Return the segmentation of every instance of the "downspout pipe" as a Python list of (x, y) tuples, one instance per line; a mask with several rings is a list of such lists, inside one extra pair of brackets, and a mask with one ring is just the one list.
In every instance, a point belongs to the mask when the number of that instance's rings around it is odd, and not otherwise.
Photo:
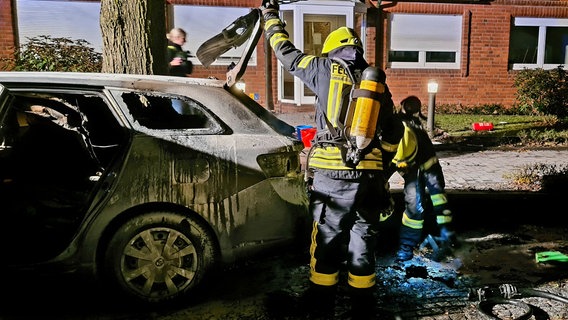
[(272, 86), (272, 50), (270, 46), (269, 41), (264, 36), (265, 62), (266, 60), (265, 67), (265, 86), (266, 106), (269, 111), (274, 111), (274, 106)]

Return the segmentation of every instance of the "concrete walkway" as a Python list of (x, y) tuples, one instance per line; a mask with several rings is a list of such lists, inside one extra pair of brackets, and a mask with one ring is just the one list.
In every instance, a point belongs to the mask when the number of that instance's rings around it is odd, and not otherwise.
[[(512, 177), (527, 173), (537, 165), (555, 166), (559, 168), (568, 168), (568, 150), (553, 150), (489, 150), (470, 152), (441, 151), (437, 152), (444, 174), (447, 190), (515, 190)], [(391, 189), (403, 188), (403, 181), (400, 175), (396, 174), (390, 179)]]
[[(519, 189), (512, 183), (512, 177), (524, 173), (538, 165), (554, 166), (559, 169), (568, 167), (568, 148), (561, 149), (521, 150), (446, 151), (437, 151), (445, 177), (447, 190), (474, 191), (474, 190), (485, 191), (496, 190), (505, 191), (509, 190), (514, 191)], [(295, 113), (293, 114), (277, 114), (278, 117), (293, 126), (304, 125), (314, 125), (313, 113)], [(393, 191), (402, 189), (403, 183), (401, 176), (395, 173), (389, 181)]]

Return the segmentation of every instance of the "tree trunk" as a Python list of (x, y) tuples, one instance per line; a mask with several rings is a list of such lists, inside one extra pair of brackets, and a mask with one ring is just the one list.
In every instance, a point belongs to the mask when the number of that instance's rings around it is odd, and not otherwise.
[(103, 43), (103, 59), (102, 72), (109, 73), (148, 74), (167, 74), (166, 49), (165, 0), (101, 0), (100, 24)]

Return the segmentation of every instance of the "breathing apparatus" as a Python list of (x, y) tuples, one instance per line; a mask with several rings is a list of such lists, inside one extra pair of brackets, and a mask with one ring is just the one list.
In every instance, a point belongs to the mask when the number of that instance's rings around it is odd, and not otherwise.
[(365, 156), (373, 147), (372, 143), (376, 136), (378, 118), (381, 106), (380, 98), (386, 91), (386, 87), (384, 83), (385, 76), (383, 71), (375, 67), (368, 67), (363, 71), (359, 77), (355, 77), (344, 60), (334, 57), (333, 60), (342, 66), (351, 79), (353, 84), (348, 97), (346, 96), (341, 104), (343, 110), (339, 113), (345, 115), (337, 124), (337, 128), (332, 125), (327, 117), (324, 117), (328, 130), (322, 132), (318, 132), (314, 143), (308, 154), (308, 158), (315, 146), (337, 146), (340, 150), (343, 163), (350, 168), (355, 168)]
[(361, 161), (364, 156), (364, 151), (371, 143), (375, 137), (379, 113), (381, 105), (379, 100), (381, 94), (385, 93), (385, 86), (381, 81), (382, 79), (380, 70), (374, 67), (367, 67), (362, 74), (360, 85), (352, 91), (352, 100), (355, 100), (354, 107), (352, 102), (348, 110), (346, 123), (350, 123), (347, 141), (346, 163), (355, 166)]

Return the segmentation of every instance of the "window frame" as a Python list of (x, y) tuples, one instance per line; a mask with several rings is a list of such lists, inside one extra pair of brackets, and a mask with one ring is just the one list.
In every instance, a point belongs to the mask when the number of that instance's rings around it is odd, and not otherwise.
[[(428, 14), (390, 13), (388, 20), (388, 30), (389, 42), (387, 62), (387, 66), (391, 68), (426, 69), (461, 69), (461, 63), (463, 36), (463, 16), (458, 14)], [(431, 34), (455, 33), (453, 39), (436, 39), (428, 40), (428, 37), (423, 34), (416, 35), (416, 30), (425, 30), (423, 25), (431, 25), (437, 28), (440, 32), (431, 32)], [(390, 55), (392, 51), (409, 52), (417, 53), (418, 61), (414, 62), (391, 61)], [(455, 62), (428, 62), (427, 57), (429, 53), (439, 53), (441, 52), (450, 52), (454, 54)], [(403, 41), (397, 34), (410, 34), (411, 32), (414, 36)], [(421, 43), (428, 42), (426, 47), (415, 44), (417, 38), (422, 38)], [(402, 28), (403, 24), (410, 24), (410, 26)], [(448, 27), (448, 23), (457, 27)]]
[[(556, 18), (544, 18), (522, 17), (512, 17), (510, 35), (512, 32), (512, 28), (518, 26), (538, 27), (538, 35), (537, 54), (536, 63), (509, 63), (509, 69), (515, 70), (532, 69), (543, 68), (541, 69), (548, 70), (555, 69), (560, 65), (564, 65), (564, 69), (568, 68), (567, 64), (544, 64), (546, 40), (546, 31), (547, 27), (568, 27), (568, 19)], [(508, 57), (510, 55), (511, 45), (509, 47)]]
[(103, 49), (102, 35), (100, 29), (100, 2), (69, 1), (63, 0), (52, 0), (48, 1), (42, 0), (16, 0), (17, 26), (17, 31), (19, 40), (21, 44), (27, 43), (29, 38), (33, 38), (42, 35), (49, 35), (53, 38), (85, 39), (95, 51), (101, 53)]
[[(187, 41), (182, 48), (190, 52), (188, 59), (195, 65), (203, 65), (196, 56), (197, 50), (202, 43), (220, 33), (234, 21), (239, 17), (248, 14), (251, 9), (247, 7), (209, 6), (178, 4), (172, 5), (173, 15), (173, 20), (176, 27), (184, 29), (187, 33)], [(227, 66), (234, 62), (239, 60), (246, 46), (246, 41), (245, 44), (227, 51), (211, 64), (211, 66)], [(249, 66), (257, 66), (257, 49), (255, 48), (247, 64)], [(215, 16), (215, 20), (210, 18)], [(205, 12), (209, 9), (210, 13)]]
[[(186, 96), (167, 94), (161, 92), (120, 89), (122, 90), (113, 90), (111, 93), (113, 97), (119, 104), (124, 106), (123, 112), (128, 116), (130, 124), (136, 129), (142, 132), (170, 132), (176, 135), (218, 135), (224, 132), (223, 126), (209, 110), (202, 104), (198, 101)], [(162, 115), (170, 118), (165, 122), (158, 118), (156, 122), (150, 120), (150, 122), (142, 123), (138, 115), (132, 113), (133, 110), (139, 110), (139, 105), (133, 105), (124, 99), (124, 95), (142, 97), (155, 104), (164, 103), (168, 105), (166, 108), (164, 104), (159, 107), (158, 113), (168, 111)], [(183, 101), (196, 113), (178, 114), (172, 109), (172, 100)], [(202, 126), (183, 126), (196, 116), (203, 118), (206, 124)], [(171, 123), (171, 126), (163, 126), (167, 122)]]

